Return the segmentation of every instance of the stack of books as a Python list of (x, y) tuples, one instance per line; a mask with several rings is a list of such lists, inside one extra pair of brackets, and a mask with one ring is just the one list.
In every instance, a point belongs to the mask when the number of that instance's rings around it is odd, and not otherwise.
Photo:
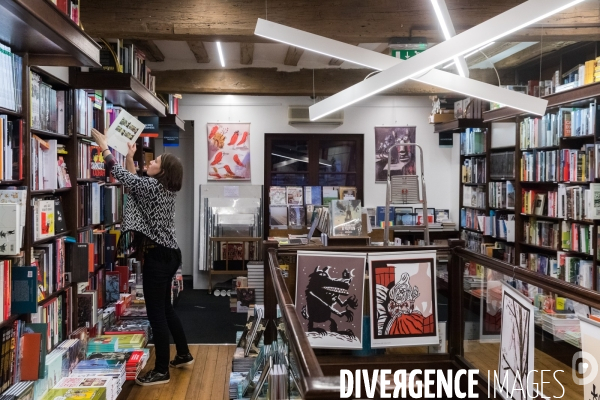
[(88, 342), (88, 347), (87, 349), (88, 353), (96, 353), (115, 352), (119, 347), (119, 341), (118, 337), (114, 336), (99, 336), (94, 338), (90, 338)]
[(63, 400), (69, 398), (75, 398), (91, 400), (108, 400), (106, 394), (106, 388), (80, 388), (74, 388), (52, 389), (47, 392), (40, 400)]
[(117, 380), (106, 376), (92, 376), (88, 377), (69, 377), (61, 379), (53, 389), (75, 389), (84, 388), (89, 389), (104, 388), (106, 391), (106, 400), (116, 400), (120, 389), (117, 384)]
[(147, 342), (145, 335), (141, 334), (122, 334), (113, 336), (119, 338), (118, 344), (119, 342), (119, 349), (125, 350), (130, 349), (139, 349), (144, 348)]
[(234, 353), (232, 365), (232, 372), (248, 372), (252, 366), (255, 360), (256, 356), (251, 354), (247, 357), (244, 356), (244, 348), (237, 347)]
[(579, 319), (576, 314), (561, 314), (544, 312), (542, 315), (542, 326), (543, 330), (554, 335), (554, 340), (556, 341), (565, 340), (565, 336), (567, 332), (579, 332), (580, 324)]
[(114, 324), (106, 328), (104, 333), (107, 335), (136, 334), (143, 334), (149, 341), (152, 337), (152, 333), (149, 321), (145, 319), (136, 319), (132, 320), (122, 320), (118, 321)]
[(34, 385), (32, 381), (23, 381), (18, 383), (17, 383), (10, 387), (7, 391), (2, 394), (1, 399), (13, 399), (17, 400), (26, 399), (32, 399), (34, 394)]
[(229, 398), (232, 399), (240, 398), (240, 396), (238, 396), (238, 385), (244, 381), (246, 380), (247, 374), (248, 373), (235, 372), (231, 372), (230, 374), (229, 385)]
[(92, 359), (81, 361), (75, 368), (70, 376), (81, 376), (85, 377), (98, 375), (99, 376), (111, 376), (117, 379), (120, 388), (125, 383), (126, 377), (125, 362), (117, 360)]
[(136, 350), (132, 352), (129, 358), (126, 363), (126, 380), (135, 380), (139, 374), (145, 366), (147, 359), (144, 352)]
[(249, 262), (247, 266), (248, 272), (248, 287), (254, 288), (255, 292), (255, 304), (264, 305), (264, 262)]

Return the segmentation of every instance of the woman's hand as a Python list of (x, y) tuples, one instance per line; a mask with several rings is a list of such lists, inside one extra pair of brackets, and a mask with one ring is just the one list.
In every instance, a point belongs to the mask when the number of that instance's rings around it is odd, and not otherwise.
[(136, 151), (137, 147), (136, 143), (132, 143), (128, 142), (127, 144), (128, 148), (128, 152), (127, 157), (134, 159), (133, 158)]
[(107, 150), (108, 148), (106, 136), (97, 130), (93, 128), (91, 131), (91, 133), (95, 141), (101, 149), (101, 151)]

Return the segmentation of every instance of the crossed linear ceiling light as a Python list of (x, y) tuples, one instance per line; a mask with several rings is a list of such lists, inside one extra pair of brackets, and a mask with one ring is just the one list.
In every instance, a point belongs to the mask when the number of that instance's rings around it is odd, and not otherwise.
[(471, 52), (489, 43), (586, 0), (530, 0), (487, 21), (405, 61), (309, 33), (260, 19), (257, 23), (255, 34), (291, 45), (382, 71), (373, 77), (357, 84), (310, 107), (310, 119), (314, 121), (409, 79), (411, 79), (459, 93), (502, 104), (527, 112), (543, 116), (548, 101), (502, 89), (498, 87), (437, 70), (431, 68), (447, 62), (456, 56)]
[[(311, 51), (380, 71), (387, 70), (405, 61), (363, 48), (320, 36), (265, 20), (259, 18), (255, 31), (257, 35)], [(509, 106), (530, 113), (542, 116), (545, 112), (548, 101), (529, 96), (475, 80), (461, 77), (455, 74), (435, 69), (433, 69), (422, 75), (411, 79), (454, 92)]]
[[(451, 19), (449, 13), (445, 0), (431, 0), (434, 10), (444, 36), (445, 40), (449, 40), (457, 34)], [(466, 57), (460, 56), (455, 56), (453, 59), (460, 77), (469, 77), (469, 71), (468, 66), (465, 60)]]

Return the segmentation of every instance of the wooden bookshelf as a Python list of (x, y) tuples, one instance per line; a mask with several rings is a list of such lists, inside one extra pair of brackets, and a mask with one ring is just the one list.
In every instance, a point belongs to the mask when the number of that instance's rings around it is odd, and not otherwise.
[(0, 0), (0, 41), (10, 47), (14, 53), (28, 53), (30, 65), (81, 66), (99, 67), (100, 46), (78, 26), (49, 1), (33, 0)]
[(482, 119), (456, 119), (448, 122), (438, 123), (434, 124), (434, 133), (444, 133), (448, 132), (459, 133), (463, 131), (468, 128), (479, 128), (483, 129), (488, 127), (487, 123)]
[(185, 123), (178, 115), (174, 114), (168, 114), (164, 117), (160, 117), (159, 120), (159, 127), (164, 128), (177, 128), (181, 131), (185, 131)]
[(123, 107), (129, 110), (138, 110), (147, 111), (160, 117), (166, 117), (166, 108), (163, 102), (131, 74), (104, 71), (94, 72), (81, 72), (73, 71), (70, 75), (70, 82), (73, 88), (94, 91), (102, 91), (105, 100), (115, 105)]

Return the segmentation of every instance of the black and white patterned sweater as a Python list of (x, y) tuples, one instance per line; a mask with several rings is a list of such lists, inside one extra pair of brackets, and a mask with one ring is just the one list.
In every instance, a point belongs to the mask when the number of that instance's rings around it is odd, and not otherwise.
[(113, 155), (108, 155), (105, 159), (106, 167), (123, 186), (129, 189), (128, 199), (125, 205), (122, 228), (123, 232), (132, 231), (141, 233), (159, 245), (178, 250), (178, 244), (176, 238), (174, 221), (176, 193), (168, 190), (156, 179), (151, 177), (141, 177), (130, 172), (115, 162)]

